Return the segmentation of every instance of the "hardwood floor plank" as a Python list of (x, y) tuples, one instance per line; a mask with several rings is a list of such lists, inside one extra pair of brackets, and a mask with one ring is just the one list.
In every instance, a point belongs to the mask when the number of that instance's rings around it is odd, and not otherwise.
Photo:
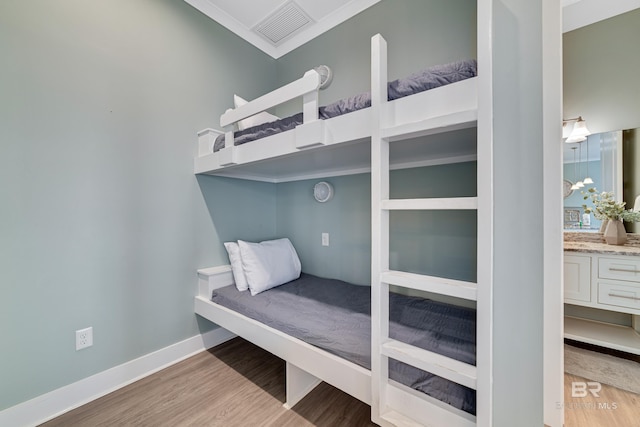
[(597, 398), (593, 396), (583, 397), (572, 397), (572, 382), (576, 381), (585, 382), (590, 380), (565, 373), (565, 427), (636, 427), (640, 425), (640, 395), (629, 392), (604, 384)]
[(237, 338), (210, 350), (199, 354), (45, 423), (44, 427), (76, 426), (81, 427), (114, 426), (312, 426), (372, 426), (369, 406), (324, 383), (319, 386), (290, 411), (282, 406), (286, 399), (285, 390), (285, 365), (282, 360), (244, 340)]
[[(213, 426), (332, 427), (337, 426), (360, 427), (375, 426), (370, 420), (370, 406), (325, 383), (321, 384), (289, 411), (282, 406), (285, 401), (285, 365), (282, 360), (240, 338), (236, 338), (211, 350), (203, 352), (43, 424), (46, 427), (154, 426)], [(565, 427), (634, 427), (640, 425), (640, 396), (603, 384), (599, 399), (571, 397), (571, 382), (586, 380), (566, 374), (565, 379)]]

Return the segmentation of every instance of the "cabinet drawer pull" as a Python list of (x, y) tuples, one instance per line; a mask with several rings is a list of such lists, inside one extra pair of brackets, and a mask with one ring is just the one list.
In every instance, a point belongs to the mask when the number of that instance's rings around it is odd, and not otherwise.
[(621, 298), (634, 300), (636, 301), (640, 301), (640, 297), (635, 297), (631, 296), (621, 295), (610, 293), (609, 292), (608, 296), (611, 297)]
[(610, 271), (624, 272), (633, 273), (640, 273), (640, 270), (635, 269), (631, 269), (613, 268), (609, 268)]

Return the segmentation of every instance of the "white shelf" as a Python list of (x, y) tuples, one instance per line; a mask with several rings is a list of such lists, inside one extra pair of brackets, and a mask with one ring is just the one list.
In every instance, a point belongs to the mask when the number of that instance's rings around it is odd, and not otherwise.
[(600, 346), (630, 353), (640, 355), (640, 335), (632, 327), (623, 326), (601, 322), (565, 316), (564, 323), (564, 338)]

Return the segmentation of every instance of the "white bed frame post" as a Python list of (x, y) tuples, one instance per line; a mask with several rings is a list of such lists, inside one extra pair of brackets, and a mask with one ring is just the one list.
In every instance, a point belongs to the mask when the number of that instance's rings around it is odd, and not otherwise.
[(313, 91), (308, 92), (303, 95), (303, 123), (307, 124), (311, 122), (319, 119), (319, 97), (320, 75), (314, 70), (309, 70), (304, 74), (303, 78), (313, 79), (315, 82)]
[(479, 81), (478, 88), (477, 162), (477, 191), (478, 199), (477, 228), (477, 278), (478, 288), (477, 311), (477, 350), (476, 364), (478, 368), (478, 385), (476, 397), (476, 414), (478, 426), (489, 427), (493, 425), (493, 274), (493, 237), (494, 233), (493, 212), (493, 87), (492, 37), (493, 19), (493, 0), (477, 0), (477, 34), (478, 76)]
[(372, 285), (371, 305), (372, 333), (371, 371), (372, 377), (372, 421), (384, 426), (381, 416), (386, 410), (387, 405), (386, 398), (387, 392), (386, 388), (388, 375), (388, 358), (382, 355), (381, 349), (383, 337), (388, 337), (389, 300), (388, 285), (381, 281), (381, 272), (389, 270), (389, 212), (382, 209), (382, 201), (389, 198), (389, 142), (381, 137), (381, 130), (384, 124), (387, 99), (387, 43), (379, 34), (372, 38), (371, 55), (371, 103), (372, 125), (371, 148), (371, 184), (372, 232)]

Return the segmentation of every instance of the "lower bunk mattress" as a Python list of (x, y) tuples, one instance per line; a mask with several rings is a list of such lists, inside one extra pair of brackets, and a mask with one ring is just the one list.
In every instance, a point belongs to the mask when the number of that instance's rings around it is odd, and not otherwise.
[[(322, 278), (303, 273), (299, 279), (253, 296), (248, 292), (240, 292), (233, 285), (213, 290), (212, 301), (368, 369), (371, 369), (371, 287), (354, 285), (338, 280)], [(390, 293), (390, 337), (395, 339), (472, 365), (476, 364), (476, 310), (420, 298)], [(475, 415), (476, 405), (476, 395), (474, 390), (395, 360), (390, 359), (389, 366), (390, 378), (464, 411)]]

